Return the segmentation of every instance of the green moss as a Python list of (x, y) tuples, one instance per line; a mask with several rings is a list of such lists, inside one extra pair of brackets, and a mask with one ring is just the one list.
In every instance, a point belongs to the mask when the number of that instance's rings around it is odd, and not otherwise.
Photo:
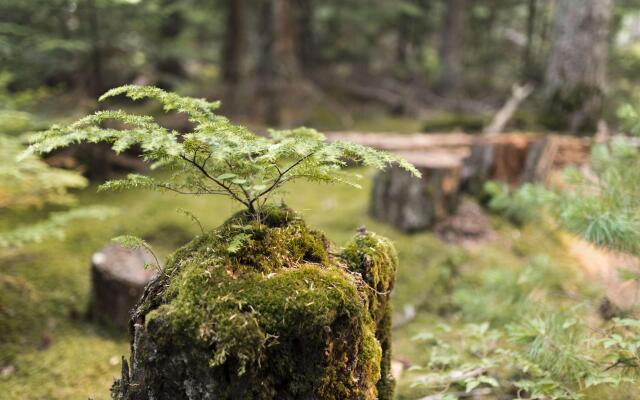
[[(191, 359), (187, 369), (204, 371), (196, 381), (204, 388), (207, 379), (214, 377), (216, 398), (270, 399), (277, 398), (366, 399), (390, 399), (393, 388), (389, 375), (390, 315), (388, 296), (392, 287), (397, 258), (390, 242), (372, 234), (356, 238), (347, 248), (350, 256), (345, 258), (353, 274), (346, 270), (340, 259), (330, 258), (329, 242), (321, 233), (311, 230), (287, 207), (265, 209), (259, 224), (244, 213), (237, 214), (219, 228), (197, 238), (176, 252), (167, 263), (162, 277), (152, 284), (137, 311), (137, 320), (144, 323), (144, 334), (136, 331), (137, 341), (133, 362), (146, 366), (145, 384), (163, 386), (164, 396), (181, 396), (175, 391), (181, 383), (171, 387), (172, 371), (159, 372), (164, 367), (157, 363), (162, 359)], [(121, 397), (124, 390), (116, 388)]]
[(482, 130), (490, 121), (488, 116), (483, 114), (463, 113), (439, 112), (430, 116), (423, 124), (422, 129), (425, 132), (445, 132), (459, 130), (470, 133), (475, 132), (481, 132)]
[(358, 234), (342, 251), (341, 256), (347, 263), (349, 269), (362, 275), (363, 279), (368, 285), (367, 289), (369, 301), (369, 309), (375, 320), (381, 320), (386, 312), (382, 309), (390, 291), (393, 289), (394, 277), (398, 262), (397, 255), (393, 246), (388, 240), (373, 233)]
[(349, 269), (360, 274), (366, 285), (365, 289), (368, 297), (369, 311), (376, 324), (376, 336), (382, 347), (381, 378), (377, 385), (379, 400), (392, 400), (395, 383), (391, 373), (390, 365), (391, 361), (391, 319), (392, 313), (389, 298), (390, 293), (393, 288), (395, 275), (398, 262), (397, 255), (393, 246), (388, 240), (373, 233), (366, 233), (358, 235), (346, 246), (341, 255), (346, 262)]
[[(595, 132), (603, 107), (602, 101), (604, 94), (600, 88), (591, 86), (584, 85), (575, 87), (570, 90), (558, 90), (551, 94), (546, 102), (541, 106), (540, 117), (541, 123), (547, 128), (551, 130), (562, 131), (567, 131), (571, 129), (575, 129), (580, 133), (591, 133)], [(571, 126), (575, 124), (573, 120), (580, 115), (583, 120), (579, 126)]]

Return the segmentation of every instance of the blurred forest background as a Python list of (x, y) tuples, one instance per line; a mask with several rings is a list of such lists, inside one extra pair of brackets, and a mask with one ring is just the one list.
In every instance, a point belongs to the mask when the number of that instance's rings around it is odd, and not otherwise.
[[(255, 1), (88, 0), (12, 1), (0, 2), (0, 59), (7, 91), (45, 89), (55, 98), (49, 112), (92, 107), (95, 98), (109, 88), (126, 83), (152, 84), (186, 94), (223, 100), (226, 113), (261, 125), (310, 125), (320, 129), (384, 129), (387, 116), (403, 123), (392, 130), (420, 131), (479, 130), (508, 97), (514, 84), (529, 83), (535, 86), (535, 101), (528, 102), (513, 120), (510, 127), (527, 130), (567, 130), (593, 132), (593, 119), (598, 119), (604, 95), (614, 100), (604, 107), (604, 115), (611, 116), (619, 104), (632, 99), (638, 75), (640, 26), (636, 0), (569, 2), (546, 0), (409, 0), (387, 1), (366, 0), (326, 1), (300, 0)], [(585, 120), (573, 121), (564, 114), (572, 114), (591, 101)], [(579, 19), (584, 24), (574, 29), (554, 29)]]
[[(0, 0), (0, 206), (0, 232), (37, 221), (72, 204), (109, 206), (119, 211), (105, 219), (70, 224), (59, 240), (40, 240), (19, 248), (0, 241), (0, 399), (105, 399), (128, 346), (127, 332), (95, 325), (84, 318), (90, 295), (90, 257), (114, 236), (132, 233), (146, 239), (163, 258), (201, 232), (197, 225), (174, 211), (178, 206), (196, 215), (207, 229), (215, 227), (236, 210), (228, 201), (162, 196), (144, 191), (96, 194), (96, 186), (110, 176), (146, 168), (133, 151), (119, 157), (104, 145), (81, 145), (46, 156), (47, 165), (83, 173), (84, 177), (64, 177), (62, 186), (47, 185), (47, 196), (56, 197), (67, 187), (77, 199), (53, 203), (28, 190), (19, 196), (6, 161), (22, 152), (22, 136), (103, 108), (125, 104), (133, 112), (155, 115), (164, 126), (184, 133), (193, 126), (180, 114), (164, 114), (156, 103), (96, 102), (107, 89), (124, 84), (153, 85), (185, 95), (223, 101), (220, 113), (261, 133), (268, 127), (310, 126), (321, 131), (374, 134), (451, 133), (481, 134), (517, 90), (532, 90), (500, 130), (588, 137), (624, 129), (618, 111), (623, 105), (640, 103), (640, 0), (56, 0)], [(637, 309), (640, 274), (619, 278), (612, 270), (629, 259), (614, 259), (559, 229), (555, 219), (509, 197), (508, 188), (492, 186), (476, 200), (463, 195), (463, 217), (408, 235), (369, 216), (372, 171), (356, 169), (364, 175), (363, 189), (294, 184), (285, 196), (287, 204), (302, 212), (309, 225), (323, 231), (341, 245), (363, 225), (394, 240), (400, 259), (394, 302), (394, 364), (398, 380), (397, 399), (444, 399), (445, 390), (468, 398), (465, 388), (484, 398), (512, 398), (522, 391), (547, 390), (544, 398), (635, 399), (638, 389), (624, 380), (595, 374), (588, 334), (607, 330), (614, 316), (633, 316)], [(512, 338), (537, 337), (529, 332), (545, 331), (559, 340), (541, 350), (546, 355), (514, 368), (541, 368), (535, 384), (522, 388), (511, 383), (521, 377), (500, 356), (521, 361), (536, 350)], [(469, 240), (449, 240), (446, 231), (461, 226), (478, 234)], [(479, 371), (470, 360), (492, 361), (477, 375), (451, 378), (452, 371)], [(535, 201), (544, 195), (530, 188), (520, 196)], [(613, 379), (616, 389), (601, 389), (599, 380)], [(576, 320), (587, 325), (578, 334)], [(44, 187), (51, 175), (36, 183)]]

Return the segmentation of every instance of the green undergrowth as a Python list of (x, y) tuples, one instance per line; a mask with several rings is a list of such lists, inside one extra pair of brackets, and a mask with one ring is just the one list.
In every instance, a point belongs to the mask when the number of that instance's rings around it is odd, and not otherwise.
[(490, 123), (490, 118), (487, 114), (469, 113), (455, 113), (440, 111), (442, 112), (436, 112), (426, 118), (421, 131), (428, 132), (441, 132), (458, 131), (470, 133), (474, 133), (481, 132), (483, 128)]
[[(30, 245), (18, 253), (3, 255), (0, 259), (0, 331), (0, 368), (10, 365), (14, 371), (0, 377), (0, 399), (102, 399), (108, 399), (110, 385), (120, 370), (119, 362), (112, 366), (113, 356), (128, 355), (128, 341), (125, 333), (113, 333), (83, 322), (81, 318), (88, 300), (89, 280), (89, 262), (91, 254), (117, 235), (134, 234), (146, 238), (161, 257), (165, 257), (189, 239), (201, 234), (197, 224), (175, 211), (179, 207), (196, 214), (206, 231), (218, 226), (238, 210), (227, 201), (154, 194), (142, 191), (96, 194), (93, 187), (80, 194), (81, 204), (101, 204), (120, 207), (120, 214), (106, 221), (88, 221), (70, 226), (66, 240)], [(339, 186), (329, 187), (304, 183), (292, 185), (284, 197), (290, 207), (300, 212), (309, 227), (323, 232), (335, 243), (347, 243), (361, 226), (390, 239), (397, 249), (399, 266), (391, 301), (395, 315), (399, 320), (413, 308), (417, 315), (393, 331), (393, 358), (412, 364), (424, 365), (428, 356), (423, 344), (412, 340), (414, 336), (444, 321), (454, 329), (466, 323), (489, 319), (497, 326), (510, 322), (522, 304), (535, 304), (539, 298), (546, 298), (550, 305), (570, 306), (571, 298), (579, 294), (596, 300), (598, 291), (586, 288), (575, 261), (568, 255), (557, 233), (534, 223), (517, 227), (497, 217), (492, 219), (497, 239), (468, 250), (442, 243), (431, 233), (405, 235), (372, 220), (366, 215), (370, 185), (368, 171), (364, 170), (363, 191)], [(502, 287), (538, 271), (535, 263), (546, 257), (548, 261), (536, 286), (545, 285), (561, 289), (533, 290), (534, 297), (514, 293), (506, 300), (497, 294)], [(411, 384), (419, 372), (405, 372), (397, 384), (397, 399), (417, 399), (427, 391), (423, 388), (412, 388)], [(1, 219), (0, 224), (11, 224), (9, 219)]]
[[(447, 382), (452, 370), (464, 370), (483, 363), (490, 365), (501, 351), (509, 351), (513, 344), (506, 332), (531, 326), (555, 316), (569, 327), (570, 316), (580, 315), (591, 329), (599, 329), (606, 323), (597, 314), (598, 306), (603, 294), (602, 290), (582, 273), (578, 262), (569, 254), (563, 244), (563, 233), (547, 226), (538, 224), (515, 225), (494, 216), (493, 223), (498, 239), (463, 252), (453, 263), (455, 272), (449, 284), (451, 289), (439, 298), (440, 310), (433, 310), (427, 303), (423, 304), (415, 319), (402, 328), (395, 341), (394, 356), (414, 366), (405, 372), (397, 395), (398, 399), (416, 399), (439, 392), (444, 389), (454, 392), (465, 392), (466, 386), (457, 382)], [(521, 379), (505, 366), (495, 365), (489, 375), (482, 375), (478, 384), (491, 388), (495, 376), (508, 386), (507, 381)], [(623, 398), (630, 388), (623, 386), (618, 389), (593, 388), (585, 393), (585, 399), (601, 399), (605, 392), (611, 398)], [(545, 350), (545, 356), (551, 357), (554, 352)], [(555, 366), (550, 360), (549, 368)], [(565, 361), (559, 354), (558, 360)]]

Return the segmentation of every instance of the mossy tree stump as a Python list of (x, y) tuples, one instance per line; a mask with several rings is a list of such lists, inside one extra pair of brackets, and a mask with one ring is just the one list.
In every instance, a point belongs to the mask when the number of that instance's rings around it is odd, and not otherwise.
[(340, 252), (329, 251), (330, 243), (321, 233), (311, 230), (289, 210), (283, 207), (268, 209), (259, 224), (245, 214), (238, 214), (216, 230), (197, 238), (170, 257), (162, 275), (149, 285), (131, 320), (132, 345), (131, 363), (123, 362), (123, 375), (111, 388), (115, 399), (337, 399), (392, 399), (393, 381), (390, 375), (390, 322), (389, 293), (393, 286), (396, 264), (395, 250), (387, 240), (371, 233), (361, 233)]

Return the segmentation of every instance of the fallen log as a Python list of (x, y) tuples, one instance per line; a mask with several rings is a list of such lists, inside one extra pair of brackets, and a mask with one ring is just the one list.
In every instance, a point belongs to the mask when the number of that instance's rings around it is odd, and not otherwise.
[[(521, 132), (508, 132), (497, 135), (475, 135), (458, 132), (450, 133), (423, 133), (407, 134), (358, 132), (331, 132), (326, 134), (327, 140), (331, 142), (340, 141), (346, 141), (392, 152), (444, 151), (459, 155), (470, 155), (473, 146), (493, 144), (507, 144), (514, 141), (524, 141), (533, 140), (542, 136), (531, 133)], [(555, 134), (549, 134), (544, 136), (553, 137), (558, 146), (557, 155), (554, 161), (554, 167), (577, 163), (583, 163), (588, 159), (590, 148), (593, 143), (592, 138), (571, 136)], [(630, 143), (634, 142), (629, 138)]]
[(401, 134), (386, 132), (379, 132), (375, 133), (365, 132), (330, 132), (326, 134), (328, 141), (332, 142), (339, 141), (346, 141), (388, 151), (411, 151), (434, 150), (457, 148), (463, 149), (470, 147), (473, 143), (475, 135), (457, 132), (451, 133), (429, 133)]
[(481, 193), (485, 182), (489, 180), (499, 180), (511, 184), (518, 184), (521, 180), (521, 175), (526, 163), (529, 147), (534, 139), (527, 135), (500, 134), (500, 141), (485, 141), (479, 140), (472, 146), (470, 156), (465, 159), (461, 178), (463, 190), (468, 193), (476, 195)]
[(532, 143), (529, 147), (523, 171), (521, 177), (521, 182), (546, 182), (551, 171), (558, 153), (559, 144), (555, 137), (549, 136), (545, 136)]

